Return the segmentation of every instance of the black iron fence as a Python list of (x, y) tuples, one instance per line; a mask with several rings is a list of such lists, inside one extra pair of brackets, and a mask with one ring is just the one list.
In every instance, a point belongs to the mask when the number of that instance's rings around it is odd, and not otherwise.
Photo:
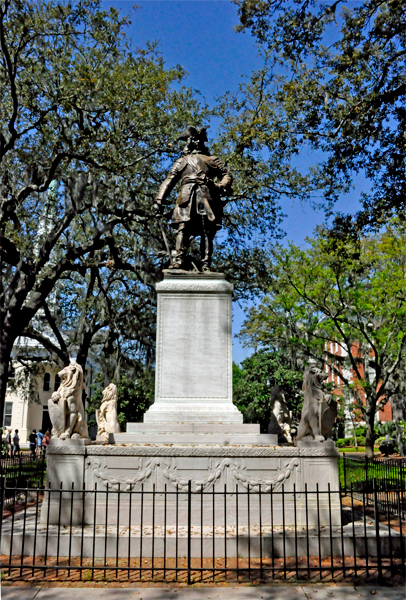
[(344, 492), (352, 491), (357, 498), (362, 498), (365, 491), (367, 493), (366, 501), (370, 502), (369, 494), (371, 493), (374, 485), (376, 486), (378, 493), (378, 502), (383, 510), (388, 510), (395, 516), (399, 516), (399, 510), (401, 518), (406, 519), (406, 500), (405, 496), (406, 486), (406, 463), (402, 460), (379, 459), (364, 457), (355, 457), (343, 454), (339, 462), (340, 472), (340, 481), (341, 487)]
[[(31, 454), (22, 454), (19, 456), (1, 458), (1, 474), (6, 480), (6, 488), (23, 487), (44, 487), (46, 471), (46, 456), (44, 451), (37, 455), (33, 458)], [(12, 496), (13, 492), (6, 491), (6, 498)]]
[[(4, 505), (4, 485), (1, 490), (3, 513), (1, 532), (1, 566), (6, 579), (39, 580), (56, 577), (60, 580), (180, 581), (189, 584), (197, 582), (248, 581), (339, 579), (353, 576), (392, 580), (405, 576), (405, 524), (399, 511), (396, 519), (389, 509), (388, 490), (379, 489), (376, 480), (370, 489), (363, 489), (361, 500), (351, 486), (345, 495), (335, 490), (281, 488), (264, 492), (259, 488), (216, 488), (194, 492), (190, 481), (187, 487), (148, 491), (131, 487), (123, 489), (118, 485), (92, 490), (24, 488), (14, 489), (11, 505)], [(403, 500), (400, 492), (396, 492), (399, 506)]]

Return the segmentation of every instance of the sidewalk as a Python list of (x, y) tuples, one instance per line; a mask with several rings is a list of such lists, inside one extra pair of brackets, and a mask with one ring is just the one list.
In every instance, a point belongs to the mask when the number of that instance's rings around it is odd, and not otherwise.
[(83, 596), (88, 600), (235, 600), (356, 600), (360, 599), (393, 600), (405, 600), (406, 592), (404, 587), (391, 588), (371, 586), (332, 586), (324, 584), (320, 585), (301, 586), (285, 585), (242, 587), (160, 588), (72, 588), (58, 587), (52, 588), (30, 587), (1, 587), (1, 600), (83, 600)]

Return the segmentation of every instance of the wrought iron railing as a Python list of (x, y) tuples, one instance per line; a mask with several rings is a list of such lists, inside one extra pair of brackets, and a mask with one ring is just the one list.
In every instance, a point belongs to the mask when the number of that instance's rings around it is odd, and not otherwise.
[(116, 486), (90, 490), (52, 488), (14, 488), (11, 504), (4, 504), (4, 485), (1, 489), (3, 513), (1, 532), (1, 568), (6, 579), (34, 581), (57, 577), (61, 580), (73, 580), (182, 581), (186, 583), (248, 581), (340, 579), (354, 576), (380, 580), (405, 576), (405, 524), (400, 510), (396, 518), (392, 515), (388, 494), (395, 494), (399, 506), (404, 501), (399, 490), (382, 489), (374, 480), (371, 488), (355, 492), (350, 486), (346, 494), (336, 490), (283, 488), (264, 493), (258, 486), (255, 490), (214, 486), (208, 491), (194, 492), (190, 483), (187, 489), (146, 490)]
[(399, 511), (404, 520), (406, 516), (406, 462), (401, 459), (380, 459), (364, 457), (354, 457), (344, 453), (339, 461), (341, 487), (343, 491), (352, 492), (359, 499), (365, 498), (366, 503), (372, 506), (371, 496), (374, 484), (378, 492), (378, 504), (383, 511), (390, 511), (393, 516), (399, 516)]

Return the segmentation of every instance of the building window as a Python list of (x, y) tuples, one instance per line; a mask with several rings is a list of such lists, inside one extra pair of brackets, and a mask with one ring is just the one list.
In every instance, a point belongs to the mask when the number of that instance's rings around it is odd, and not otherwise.
[(13, 403), (11, 402), (5, 402), (4, 417), (4, 426), (6, 427), (11, 426), (12, 416)]
[(60, 385), (61, 381), (61, 380), (58, 374), (55, 375), (54, 391), (57, 391)]
[(50, 373), (46, 373), (44, 374), (43, 385), (43, 391), (50, 391)]

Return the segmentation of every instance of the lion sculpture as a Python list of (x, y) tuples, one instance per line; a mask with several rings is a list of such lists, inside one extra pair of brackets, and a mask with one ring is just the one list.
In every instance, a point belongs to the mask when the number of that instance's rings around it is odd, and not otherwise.
[(289, 409), (285, 399), (285, 395), (280, 386), (276, 385), (271, 390), (271, 402), (272, 412), (271, 419), (268, 426), (268, 433), (278, 435), (278, 443), (289, 443), (292, 441), (290, 429), (291, 429), (291, 417)]
[(121, 431), (117, 415), (118, 390), (116, 385), (110, 382), (109, 386), (104, 389), (102, 402), (100, 409), (96, 410), (96, 418), (98, 426), (97, 438), (101, 438), (108, 442), (109, 433), (118, 433)]
[(82, 392), (84, 388), (84, 380), (82, 367), (77, 362), (73, 362), (58, 373), (61, 383), (57, 391), (53, 393), (48, 402), (49, 415), (52, 423), (52, 437), (59, 439), (89, 439), (82, 398)]
[(308, 436), (317, 441), (323, 441), (332, 437), (332, 431), (337, 415), (337, 404), (330, 394), (326, 394), (322, 388), (323, 383), (329, 376), (316, 366), (312, 365), (305, 369), (303, 382), (304, 402), (302, 410), (301, 419), (298, 430), (297, 440), (302, 440)]

